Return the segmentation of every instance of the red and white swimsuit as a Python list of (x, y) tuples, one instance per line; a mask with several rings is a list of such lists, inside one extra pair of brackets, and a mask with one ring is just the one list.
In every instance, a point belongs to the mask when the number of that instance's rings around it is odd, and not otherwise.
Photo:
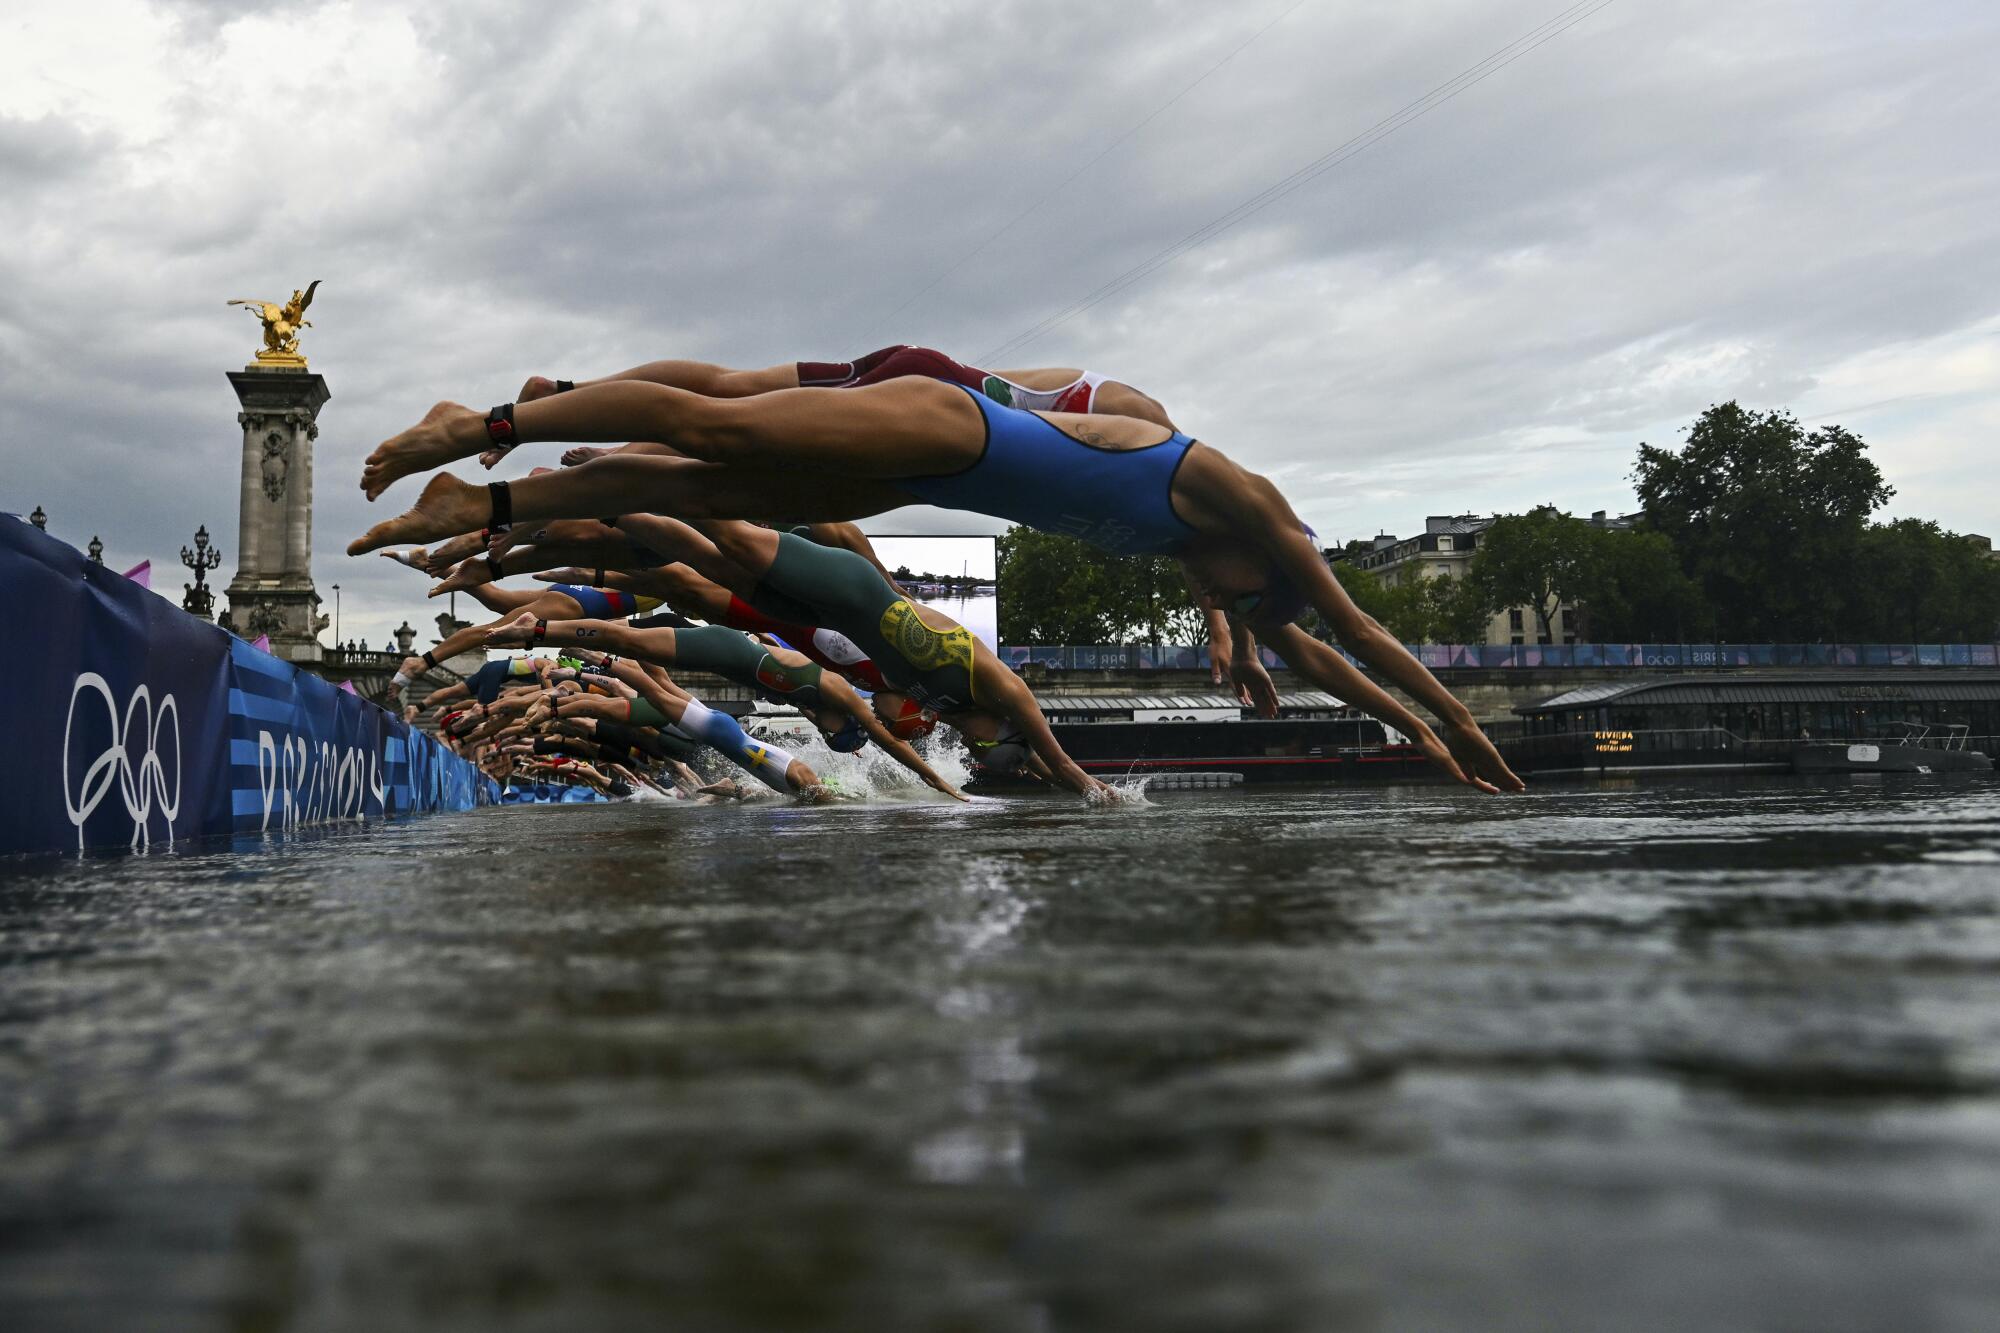
[(1004, 405), (1031, 411), (1090, 413), (1094, 408), (1095, 394), (1108, 377), (1087, 370), (1071, 383), (1052, 390), (1037, 390), (958, 361), (932, 349), (908, 345), (895, 345), (846, 363), (797, 363), (801, 387), (861, 387), (912, 375), (958, 383)]
[(728, 610), (720, 623), (737, 630), (774, 635), (824, 669), (831, 670), (871, 692), (890, 688), (876, 664), (851, 640), (831, 629), (781, 621), (765, 615), (732, 594)]

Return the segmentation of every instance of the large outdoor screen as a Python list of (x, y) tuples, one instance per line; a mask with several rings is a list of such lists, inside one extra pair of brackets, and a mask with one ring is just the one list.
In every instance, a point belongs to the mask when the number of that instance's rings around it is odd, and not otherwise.
[(988, 536), (875, 536), (870, 539), (880, 559), (915, 600), (947, 613), (968, 628), (991, 649), (997, 647), (997, 572), (995, 538)]

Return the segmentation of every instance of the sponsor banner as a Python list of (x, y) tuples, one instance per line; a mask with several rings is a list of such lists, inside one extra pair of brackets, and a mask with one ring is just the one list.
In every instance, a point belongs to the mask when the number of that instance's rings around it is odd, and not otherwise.
[(200, 835), (283, 830), (321, 821), (470, 807), (495, 800), (497, 789), (471, 766), (374, 704), (257, 650), (12, 517), (0, 516), (0, 591), (18, 628), (0, 667), (11, 760), (0, 775), (0, 854), (147, 846)]

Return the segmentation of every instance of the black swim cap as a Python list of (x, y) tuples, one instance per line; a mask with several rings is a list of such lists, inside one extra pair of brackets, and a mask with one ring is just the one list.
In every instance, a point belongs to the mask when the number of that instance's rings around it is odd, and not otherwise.
[[(1267, 584), (1261, 591), (1236, 598), (1231, 608), (1238, 616), (1269, 624), (1288, 624), (1299, 618), (1309, 607), (1309, 597), (1289, 578), (1274, 565), (1269, 568)], [(1302, 522), (1302, 529), (1317, 547), (1317, 533), (1311, 526)]]
[(846, 753), (857, 751), (867, 743), (868, 738), (867, 734), (856, 717), (849, 715), (846, 721), (839, 730), (824, 737), (826, 743), (833, 751)]

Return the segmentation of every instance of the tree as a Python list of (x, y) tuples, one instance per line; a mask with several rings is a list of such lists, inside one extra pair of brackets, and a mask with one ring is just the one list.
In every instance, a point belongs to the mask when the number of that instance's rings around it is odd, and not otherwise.
[[(1386, 584), (1379, 576), (1348, 561), (1332, 563), (1332, 571), (1358, 609), (1375, 619), (1393, 636), (1405, 643), (1429, 642), (1433, 615), (1429, 595), (1428, 580), (1418, 577), (1407, 578), (1395, 584)], [(1329, 636), (1315, 613), (1310, 613), (1300, 622), (1308, 631), (1322, 638)]]
[(998, 539), (998, 631), (1003, 642), (1014, 644), (1105, 644), (1126, 642), (1136, 632), (1156, 646), (1163, 642), (1200, 642), (1206, 626), (1176, 561), (1162, 556), (1115, 556), (1073, 538), (1016, 526)]
[(1664, 534), (1648, 530), (1631, 531), (1594, 531), (1593, 552), (1583, 570), (1576, 591), (1590, 639), (1602, 642), (1672, 643), (1706, 638), (1712, 631), (1712, 617), (1697, 585), (1683, 572), (1679, 558)]
[(1525, 514), (1502, 517), (1480, 536), (1467, 578), (1477, 582), (1490, 607), (1526, 604), (1534, 609), (1543, 641), (1554, 642), (1553, 618), (1563, 602), (1576, 602), (1593, 554), (1598, 531), (1585, 521), (1546, 507)]
[(1642, 444), (1633, 477), (1650, 524), (1670, 540), (1685, 573), (1698, 585), (1723, 637), (1734, 640), (1796, 642), (1835, 638), (1857, 609), (1853, 589), (1867, 518), (1894, 493), (1866, 455), (1863, 440), (1835, 425), (1808, 433), (1789, 413), (1748, 411), (1733, 401), (1707, 409), (1688, 430), (1686, 444), (1677, 452)]
[(1109, 609), (1114, 596), (1108, 560), (1078, 541), (1016, 526), (997, 540), (998, 632), (1002, 642), (1016, 644), (1093, 644), (1113, 641)]
[(1848, 633), (1863, 641), (1924, 642), (1989, 641), (2000, 625), (2000, 562), (1933, 522), (1911, 518), (1868, 528), (1861, 538), (1861, 558), (1868, 577), (1855, 583)]
[(1417, 641), (1453, 644), (1483, 643), (1485, 639), (1489, 623), (1496, 608), (1491, 601), (1488, 591), (1479, 580), (1469, 577), (1439, 577), (1428, 580), (1426, 586), (1429, 616), (1428, 637)]

